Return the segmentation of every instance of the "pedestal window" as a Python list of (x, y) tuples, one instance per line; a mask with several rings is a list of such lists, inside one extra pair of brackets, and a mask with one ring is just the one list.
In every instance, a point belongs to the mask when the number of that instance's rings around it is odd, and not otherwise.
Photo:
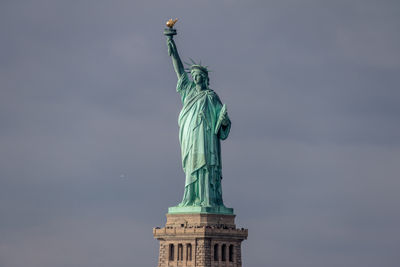
[(174, 244), (169, 244), (169, 260), (172, 261), (174, 260)]
[(189, 242), (189, 244), (187, 244), (186, 249), (186, 261), (192, 261), (192, 246)]
[(178, 251), (177, 260), (179, 261), (183, 261), (183, 246), (182, 244), (178, 244)]
[(233, 245), (229, 245), (229, 261), (232, 262), (233, 262), (234, 257), (233, 253), (234, 255), (234, 247)]
[(218, 251), (219, 247), (218, 244), (215, 244), (214, 247), (214, 261), (218, 261), (219, 259)]
[(221, 247), (221, 259), (222, 261), (226, 261), (226, 244), (223, 244)]

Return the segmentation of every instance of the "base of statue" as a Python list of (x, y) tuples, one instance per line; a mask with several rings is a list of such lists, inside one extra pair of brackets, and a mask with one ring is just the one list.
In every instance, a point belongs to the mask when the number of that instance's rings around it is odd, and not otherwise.
[(192, 213), (209, 214), (220, 214), (233, 215), (233, 208), (228, 208), (224, 206), (207, 207), (199, 206), (185, 206), (183, 207), (176, 206), (172, 207), (168, 207), (168, 214), (188, 214)]
[(166, 214), (167, 221), (164, 227), (159, 227), (153, 228), (153, 234), (154, 238), (158, 239), (160, 244), (159, 251), (158, 263), (157, 267), (242, 267), (241, 246), (242, 241), (248, 238), (248, 229), (237, 228), (235, 224), (235, 215), (219, 214), (200, 214)]

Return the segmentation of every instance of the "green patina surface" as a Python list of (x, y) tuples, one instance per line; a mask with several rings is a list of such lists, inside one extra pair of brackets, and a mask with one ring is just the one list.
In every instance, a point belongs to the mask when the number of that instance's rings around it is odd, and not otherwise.
[(209, 88), (208, 71), (206, 67), (193, 63), (190, 67), (190, 72), (192, 79), (190, 79), (184, 68), (179, 56), (173, 37), (176, 33), (176, 29), (166, 29), (164, 33), (167, 37), (168, 54), (171, 56), (173, 64), (178, 80), (176, 89), (180, 96), (182, 103), (182, 109), (180, 113), (178, 121), (179, 127), (179, 139), (181, 148), (182, 166), (185, 173), (185, 186), (183, 198), (181, 203), (174, 207), (169, 207), (169, 213), (204, 213), (233, 214), (233, 209), (225, 207), (223, 203), (221, 183), (222, 177), (221, 150), (220, 140), (224, 140), (228, 137), (231, 126), (231, 122), (228, 115), (226, 105), (223, 105), (217, 94)]
[(189, 206), (181, 207), (178, 206), (174, 207), (169, 207), (168, 212), (170, 214), (176, 214), (183, 213), (181, 214), (188, 213), (204, 213), (219, 214), (223, 214), (232, 215), (233, 213), (233, 209), (222, 206), (216, 207), (211, 207), (193, 206)]

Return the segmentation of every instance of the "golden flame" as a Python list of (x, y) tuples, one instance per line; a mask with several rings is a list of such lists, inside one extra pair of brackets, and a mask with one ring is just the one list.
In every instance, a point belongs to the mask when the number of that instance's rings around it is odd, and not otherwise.
[(170, 28), (172, 28), (174, 25), (178, 20), (177, 18), (174, 20), (170, 19), (166, 22), (166, 26)]

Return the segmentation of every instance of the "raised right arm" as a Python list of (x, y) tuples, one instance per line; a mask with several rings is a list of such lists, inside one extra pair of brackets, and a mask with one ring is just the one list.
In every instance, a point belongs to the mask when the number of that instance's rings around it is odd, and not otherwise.
[(167, 39), (168, 52), (169, 56), (171, 56), (173, 64), (174, 69), (177, 75), (178, 79), (184, 74), (184, 67), (180, 58), (174, 41), (172, 37), (173, 36), (168, 36)]

